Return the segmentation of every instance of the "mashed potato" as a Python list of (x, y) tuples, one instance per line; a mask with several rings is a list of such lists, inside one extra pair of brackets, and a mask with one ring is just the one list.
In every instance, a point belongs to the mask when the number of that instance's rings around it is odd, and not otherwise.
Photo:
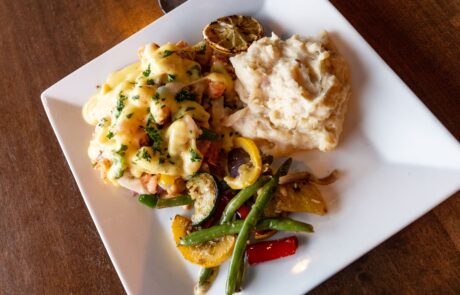
[(241, 99), (247, 106), (226, 118), (225, 124), (233, 128), (244, 136), (257, 140), (261, 145), (262, 150), (273, 155), (286, 155), (296, 150), (315, 149), (327, 151), (336, 147), (342, 128), (347, 102), (351, 94), (348, 67), (344, 59), (333, 46), (326, 32), (322, 32), (317, 38), (305, 38), (295, 35), (284, 41), (274, 34), (270, 37), (263, 38), (253, 43), (246, 52), (235, 56), (230, 59), (238, 78), (235, 87)]

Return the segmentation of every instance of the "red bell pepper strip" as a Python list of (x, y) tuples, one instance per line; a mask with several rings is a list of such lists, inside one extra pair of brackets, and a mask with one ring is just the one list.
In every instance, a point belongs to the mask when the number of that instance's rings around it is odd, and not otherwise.
[(250, 211), (250, 208), (244, 204), (239, 208), (238, 207), (237, 213), (238, 217), (243, 220), (246, 219), (246, 218)]
[(283, 239), (268, 241), (261, 242), (250, 245), (247, 247), (246, 251), (248, 262), (251, 265), (284, 257), (289, 256), (295, 254), (298, 247), (298, 240), (296, 236), (291, 236)]

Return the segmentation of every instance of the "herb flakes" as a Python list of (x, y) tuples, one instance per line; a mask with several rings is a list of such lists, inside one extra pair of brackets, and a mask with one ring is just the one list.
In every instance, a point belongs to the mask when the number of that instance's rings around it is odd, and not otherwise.
[(149, 77), (151, 72), (150, 64), (149, 64), (146, 70), (142, 72), (143, 76), (145, 77)]
[(144, 129), (153, 143), (152, 146), (153, 150), (158, 151), (162, 150), (161, 149), (161, 145), (163, 140), (160, 132), (157, 128), (150, 126), (148, 126)]
[(120, 148), (114, 152), (116, 152), (116, 153), (122, 156), (124, 156), (126, 151), (128, 147), (128, 146), (124, 144), (121, 144)]
[(124, 92), (120, 91), (119, 96), (117, 100), (116, 108), (116, 112), (115, 116), (117, 119), (120, 115), (125, 106), (125, 102), (127, 99), (127, 97), (122, 93)]
[(174, 53), (176, 52), (174, 51), (168, 50), (164, 50), (162, 54), (163, 59), (164, 58), (169, 56), (173, 54)]
[(188, 90), (184, 89), (182, 90), (176, 94), (175, 99), (178, 102), (182, 102), (186, 100), (195, 101), (196, 97), (196, 95), (192, 92)]
[(193, 162), (199, 162), (203, 159), (201, 157), (197, 152), (197, 151), (191, 148), (189, 151), (191, 155), (191, 159), (189, 159)]
[(137, 157), (141, 159), (143, 159), (149, 162), (151, 161), (151, 156), (149, 152), (144, 148), (145, 149), (142, 149), (138, 152)]
[(176, 75), (172, 74), (167, 74), (167, 80), (168, 82), (172, 82), (175, 81), (176, 77)]

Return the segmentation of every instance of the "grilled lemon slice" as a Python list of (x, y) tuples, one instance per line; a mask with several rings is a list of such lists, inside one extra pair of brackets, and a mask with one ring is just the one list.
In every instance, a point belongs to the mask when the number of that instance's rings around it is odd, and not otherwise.
[(263, 36), (263, 29), (261, 24), (255, 19), (249, 16), (235, 15), (222, 17), (208, 24), (203, 30), (203, 37), (211, 47), (220, 52), (228, 54), (235, 54), (245, 50), (251, 45), (251, 43), (259, 39)]

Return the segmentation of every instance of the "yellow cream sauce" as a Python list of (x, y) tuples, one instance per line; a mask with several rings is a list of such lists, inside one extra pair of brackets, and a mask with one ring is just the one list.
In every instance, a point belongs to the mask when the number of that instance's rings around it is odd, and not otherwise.
[[(196, 146), (196, 141), (201, 132), (198, 126), (209, 127), (209, 113), (197, 102), (190, 100), (179, 100), (175, 97), (186, 86), (207, 80), (224, 82), (227, 87), (233, 87), (232, 80), (226, 72), (220, 71), (213, 72), (202, 78), (200, 64), (176, 53), (180, 49), (169, 43), (159, 47), (153, 44), (140, 48), (140, 61), (110, 74), (97, 93), (88, 100), (83, 109), (83, 117), (90, 124), (96, 127), (88, 149), (89, 158), (96, 164), (102, 159), (108, 159), (111, 164), (107, 169), (106, 178), (115, 184), (126, 171), (135, 178), (139, 178), (143, 173), (189, 177), (199, 170), (203, 158)], [(169, 111), (170, 119), (162, 128), (154, 130), (161, 138), (155, 147), (147, 147), (141, 144), (147, 140), (146, 128), (150, 119), (157, 123), (165, 114), (165, 110)]]

